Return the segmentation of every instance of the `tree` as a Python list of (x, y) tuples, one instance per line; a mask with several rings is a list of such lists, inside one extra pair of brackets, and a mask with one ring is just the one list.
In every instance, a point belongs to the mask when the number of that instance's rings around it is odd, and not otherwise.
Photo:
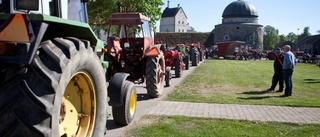
[(88, 11), (90, 23), (90, 25), (97, 24), (103, 24), (108, 21), (110, 17), (113, 13), (117, 13), (122, 12), (122, 13), (133, 12), (139, 12), (150, 18), (150, 21), (152, 26), (155, 31), (156, 29), (156, 23), (160, 18), (162, 14), (161, 10), (161, 6), (165, 4), (160, 0), (96, 0), (96, 1), (88, 3)]
[(293, 43), (297, 42), (297, 35), (295, 33), (291, 32), (287, 34), (289, 35), (285, 36), (287, 37), (287, 40), (291, 41)]
[(279, 36), (280, 41), (287, 41), (289, 39), (283, 34)]
[(312, 34), (308, 31), (310, 31), (310, 28), (309, 27), (305, 27), (302, 34), (298, 36), (298, 40), (300, 40), (307, 36), (310, 36)]
[(197, 32), (194, 27), (191, 27), (191, 32)]
[(318, 31), (316, 32), (320, 34), (320, 30), (316, 30)]
[(110, 0), (95, 0), (94, 2), (90, 2), (87, 4), (88, 12), (89, 24), (92, 25), (99, 25), (104, 24), (108, 21), (112, 14), (118, 11), (117, 2), (118, 1)]
[(275, 44), (277, 44), (278, 43), (280, 39), (278, 35), (277, 30), (272, 26), (268, 25), (264, 27), (264, 33), (263, 37), (264, 41), (263, 42), (264, 46), (264, 50), (272, 49), (275, 48)]

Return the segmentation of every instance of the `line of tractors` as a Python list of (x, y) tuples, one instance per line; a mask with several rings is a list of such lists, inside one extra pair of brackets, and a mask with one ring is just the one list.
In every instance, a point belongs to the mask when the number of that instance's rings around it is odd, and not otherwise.
[(183, 69), (188, 70), (190, 66), (190, 61), (192, 66), (197, 66), (199, 62), (203, 60), (204, 58), (204, 50), (201, 48), (199, 43), (194, 43), (189, 45), (181, 44), (177, 44), (177, 46), (175, 47), (166, 47), (166, 50), (164, 54), (165, 56), (166, 75), (165, 80), (165, 86), (170, 86), (170, 80), (172, 76), (170, 72), (170, 70), (174, 69), (175, 74), (173, 75), (177, 78), (181, 77), (182, 73), (183, 75)]
[(6, 0), (0, 2), (0, 65), (0, 136), (30, 136), (63, 137), (76, 136), (85, 137), (89, 136), (102, 137), (106, 133), (107, 107), (111, 105), (114, 121), (120, 125), (128, 125), (133, 119), (136, 111), (137, 95), (135, 84), (145, 83), (148, 95), (152, 97), (158, 97), (162, 95), (165, 85), (170, 87), (171, 69), (175, 69), (175, 77), (181, 77), (184, 68), (189, 69), (189, 60), (192, 66), (196, 66), (203, 58), (203, 52), (197, 50), (197, 45), (184, 46), (178, 45), (174, 50), (164, 44), (154, 44), (153, 33), (147, 17), (139, 13), (114, 13), (108, 22), (108, 37), (106, 44), (95, 35), (88, 23), (86, 4), (87, 0), (73, 0), (69, 1), (57, 0)]

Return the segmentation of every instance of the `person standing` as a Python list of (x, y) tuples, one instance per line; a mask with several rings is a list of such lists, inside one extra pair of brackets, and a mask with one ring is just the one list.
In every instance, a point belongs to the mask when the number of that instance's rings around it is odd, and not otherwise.
[(291, 47), (289, 45), (285, 45), (283, 48), (283, 50), (285, 54), (283, 62), (284, 77), (285, 85), (286, 85), (285, 92), (282, 96), (283, 97), (287, 97), (292, 95), (292, 88), (293, 86), (292, 81), (292, 77), (295, 66), (295, 60), (296, 60), (294, 55), (291, 51)]
[(270, 88), (268, 89), (267, 90), (267, 91), (271, 91), (275, 90), (275, 88), (278, 82), (279, 84), (279, 90), (275, 91), (278, 92), (282, 92), (284, 87), (283, 76), (283, 61), (284, 57), (282, 53), (281, 48), (277, 48), (275, 52), (276, 57), (273, 64), (274, 70), (274, 74), (272, 78), (272, 84)]

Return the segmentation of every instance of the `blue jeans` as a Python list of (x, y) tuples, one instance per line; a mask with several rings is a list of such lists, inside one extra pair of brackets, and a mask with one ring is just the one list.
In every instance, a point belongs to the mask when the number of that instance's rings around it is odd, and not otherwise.
[(292, 82), (292, 78), (293, 70), (291, 69), (284, 69), (284, 79), (286, 87), (285, 88), (285, 95), (290, 96), (291, 96), (292, 92), (292, 85), (293, 87)]

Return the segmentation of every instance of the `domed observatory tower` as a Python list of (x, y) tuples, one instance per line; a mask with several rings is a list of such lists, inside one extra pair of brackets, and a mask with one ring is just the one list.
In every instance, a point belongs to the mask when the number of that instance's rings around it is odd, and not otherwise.
[(257, 49), (261, 51), (263, 50), (263, 26), (259, 24), (258, 23), (258, 14), (256, 8), (250, 3), (246, 1), (240, 0), (231, 3), (225, 8), (222, 15), (223, 19), (222, 20), (222, 24), (215, 25), (214, 34), (214, 42), (216, 43), (220, 42), (235, 41), (241, 41), (245, 42), (244, 45), (253, 49)]

